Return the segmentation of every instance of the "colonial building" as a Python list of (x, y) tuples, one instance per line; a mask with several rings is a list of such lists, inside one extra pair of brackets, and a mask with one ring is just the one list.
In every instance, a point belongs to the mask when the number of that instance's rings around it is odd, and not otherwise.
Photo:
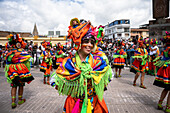
[[(51, 42), (53, 46), (59, 42), (62, 44), (64, 44), (66, 41), (66, 37), (65, 36), (63, 37), (22, 37), (29, 42), (32, 40), (34, 44), (36, 44), (40, 45), (42, 41), (46, 40), (47, 41), (51, 41)], [(4, 46), (7, 41), (8, 43), (8, 36), (4, 37), (0, 37), (0, 45)]]
[(128, 19), (123, 19), (119, 20), (116, 20), (112, 22), (107, 24), (105, 27), (105, 38), (108, 39), (124, 39), (126, 40), (130, 38), (130, 20)]
[(36, 24), (35, 23), (32, 35), (30, 32), (16, 32), (4, 31), (0, 31), (0, 45), (4, 46), (6, 42), (8, 42), (9, 35), (12, 34), (16, 33), (19, 34), (20, 37), (22, 37), (29, 42), (30, 41), (32, 40), (34, 44), (36, 44), (40, 45), (41, 42), (45, 40), (48, 41), (50, 41), (52, 44), (53, 45), (57, 44), (59, 41), (61, 44), (65, 44), (66, 40), (66, 36), (58, 36), (50, 37), (38, 35), (38, 32)]
[(0, 31), (0, 37), (6, 37), (11, 34), (15, 33), (20, 34), (21, 37), (31, 37), (33, 35), (29, 32), (18, 32), (4, 31)]
[(135, 28), (131, 28), (131, 38), (133, 39), (139, 37), (143, 36), (141, 37), (145, 38), (148, 38), (149, 36), (149, 29)]

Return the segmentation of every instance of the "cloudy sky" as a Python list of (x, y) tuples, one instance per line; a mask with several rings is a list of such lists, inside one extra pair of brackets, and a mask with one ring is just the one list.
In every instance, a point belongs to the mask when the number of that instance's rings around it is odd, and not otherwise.
[(48, 31), (57, 31), (57, 30), (61, 31), (61, 35), (63, 35), (67, 34), (69, 23), (72, 18), (76, 17), (80, 19), (90, 20), (94, 26), (102, 25), (106, 25), (109, 22), (111, 22), (117, 19), (130, 19), (131, 24), (131, 28), (138, 27), (143, 24), (148, 24), (148, 21), (152, 19), (152, 0), (0, 0), (0, 30), (7, 31), (26, 32), (30, 32), (32, 33), (35, 22), (37, 25), (38, 30), (39, 34), (44, 35), (48, 34)]

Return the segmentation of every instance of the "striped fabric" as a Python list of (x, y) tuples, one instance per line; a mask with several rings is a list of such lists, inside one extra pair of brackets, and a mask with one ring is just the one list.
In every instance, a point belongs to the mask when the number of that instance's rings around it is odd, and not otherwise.
[(8, 53), (7, 53), (6, 57), (6, 61), (7, 63), (5, 69), (6, 73), (5, 71), (5, 76), (7, 77), (7, 81), (14, 84), (18, 85), (24, 82), (28, 82), (29, 83), (34, 79), (30, 72), (30, 64), (29, 60), (31, 57), (27, 52), (20, 49), (16, 50), (18, 49), (13, 49)]

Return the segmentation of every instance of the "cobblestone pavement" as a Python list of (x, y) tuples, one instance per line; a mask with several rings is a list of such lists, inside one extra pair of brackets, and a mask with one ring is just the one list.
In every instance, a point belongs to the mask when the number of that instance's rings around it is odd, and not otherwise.
[[(139, 87), (139, 85), (140, 79), (138, 79), (136, 88), (132, 84), (132, 82), (134, 77), (133, 73), (129, 72), (129, 69), (124, 69), (122, 72), (122, 77), (120, 78), (114, 78), (108, 86), (108, 90), (104, 93), (104, 98), (108, 107), (110, 113), (164, 113), (163, 111), (159, 110), (157, 110), (157, 102), (159, 99), (160, 94), (163, 89), (152, 85), (154, 80), (153, 76), (146, 75), (144, 83), (147, 87), (147, 89), (143, 89)], [(27, 83), (25, 87), (24, 88), (24, 93), (23, 97), (26, 98), (26, 102), (22, 105), (18, 105), (15, 109), (11, 109), (10, 85), (6, 82), (6, 77), (5, 79), (3, 68), (0, 68), (0, 113), (62, 113), (63, 105), (66, 97), (61, 95), (59, 96), (57, 92), (54, 88), (49, 85), (44, 85), (43, 82), (43, 73), (42, 73), (38, 70), (40, 69), (32, 68), (31, 72), (33, 75), (35, 79), (32, 83), (28, 85)], [(165, 100), (164, 105), (166, 104)]]

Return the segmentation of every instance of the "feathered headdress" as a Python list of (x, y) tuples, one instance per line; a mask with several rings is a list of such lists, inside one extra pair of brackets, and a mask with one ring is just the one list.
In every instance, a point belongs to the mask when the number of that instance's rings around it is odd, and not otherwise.
[(48, 46), (52, 47), (52, 43), (50, 42), (48, 42), (44, 40), (42, 43), (42, 45), (44, 48), (48, 48), (46, 47)]
[(162, 38), (161, 39), (162, 42), (165, 43), (170, 43), (170, 33), (167, 31), (165, 31), (166, 35)]
[[(9, 39), (9, 45), (15, 48), (17, 47), (18, 48), (25, 48), (26, 44), (27, 43), (25, 43), (23, 38), (19, 37), (19, 35), (17, 34), (14, 35), (10, 34), (9, 37), (8, 41)], [(20, 46), (19, 47), (19, 45), (20, 45)]]
[(89, 22), (82, 24), (77, 27), (73, 29), (71, 29), (71, 35), (70, 33), (71, 36), (70, 37), (75, 45), (74, 49), (76, 50), (80, 49), (81, 41), (82, 39), (86, 34), (90, 28), (91, 28), (93, 27), (89, 24), (91, 23)]
[(122, 40), (118, 39), (117, 41), (117, 45), (120, 46), (124, 46), (125, 45)]
[(158, 43), (157, 39), (151, 39), (150, 44), (158, 44)]
[(5, 45), (6, 50), (11, 47), (9, 44), (9, 43), (8, 41)]
[(46, 41), (44, 40), (41, 44), (45, 49), (46, 47)]
[(144, 44), (147, 46), (149, 46), (149, 38), (145, 38), (144, 40)]
[(103, 30), (104, 30), (104, 26), (100, 25), (98, 28), (97, 36), (96, 40), (98, 44), (102, 39), (104, 35)]
[(138, 42), (140, 46), (142, 46), (144, 42), (142, 35), (139, 39), (138, 37)]
[(51, 47), (52, 45), (52, 43), (50, 42), (46, 42), (47, 44), (46, 45)]

